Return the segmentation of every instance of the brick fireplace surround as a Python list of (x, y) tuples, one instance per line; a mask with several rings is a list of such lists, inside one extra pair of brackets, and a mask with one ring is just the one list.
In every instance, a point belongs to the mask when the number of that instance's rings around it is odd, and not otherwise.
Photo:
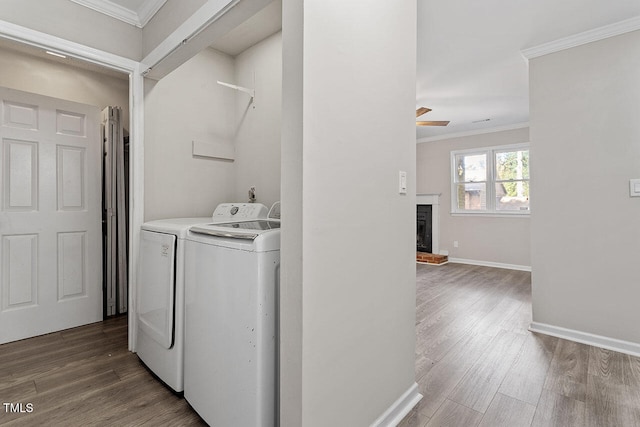
[(440, 265), (448, 263), (448, 256), (444, 255), (440, 255), (428, 253), (418, 252), (416, 254), (416, 262), (429, 264)]

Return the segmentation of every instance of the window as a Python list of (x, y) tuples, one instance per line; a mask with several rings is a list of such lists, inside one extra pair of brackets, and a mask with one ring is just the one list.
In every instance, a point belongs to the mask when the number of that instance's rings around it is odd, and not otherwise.
[(530, 178), (529, 167), (529, 144), (519, 144), (521, 145), (504, 146), (475, 150), (455, 151), (451, 153), (452, 165), (452, 213), (511, 214), (529, 214), (529, 182)]

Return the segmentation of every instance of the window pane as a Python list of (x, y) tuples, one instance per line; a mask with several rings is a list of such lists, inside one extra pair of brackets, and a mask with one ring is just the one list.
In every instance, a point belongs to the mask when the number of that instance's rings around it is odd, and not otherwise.
[(482, 182), (487, 180), (486, 163), (486, 154), (471, 154), (473, 155), (458, 154), (456, 157), (456, 182)]
[(496, 210), (509, 211), (529, 211), (529, 181), (512, 181), (510, 182), (495, 183), (496, 193)]
[(486, 183), (466, 183), (466, 184), (457, 184), (457, 205), (459, 210), (486, 210)]
[(529, 179), (529, 150), (519, 150), (517, 151), (499, 152), (495, 154), (496, 174), (496, 180)]

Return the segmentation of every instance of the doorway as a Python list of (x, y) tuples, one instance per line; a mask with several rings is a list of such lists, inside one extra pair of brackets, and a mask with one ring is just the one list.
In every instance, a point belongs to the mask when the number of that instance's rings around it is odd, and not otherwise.
[[(57, 58), (49, 59), (42, 49), (0, 39), (0, 70), (0, 85), (50, 98), (56, 98), (62, 102), (52, 106), (53, 126), (67, 125), (71, 140), (58, 143), (52, 150), (61, 170), (51, 169), (52, 177), (37, 169), (43, 165), (37, 155), (44, 155), (45, 143), (30, 144), (3, 142), (4, 159), (13, 162), (33, 157), (33, 181), (51, 187), (48, 191), (44, 186), (38, 195), (55, 199), (55, 206), (50, 211), (53, 217), (52, 224), (62, 224), (60, 218), (63, 212), (72, 211), (77, 216), (86, 209), (83, 203), (89, 203), (88, 196), (97, 198), (96, 235), (76, 231), (48, 229), (54, 243), (35, 237), (28, 239), (23, 234), (2, 229), (4, 251), (0, 249), (6, 265), (13, 263), (13, 273), (23, 275), (20, 280), (8, 276), (9, 267), (1, 269), (6, 275), (2, 279), (5, 305), (1, 312), (9, 312), (15, 317), (20, 310), (24, 318), (10, 320), (11, 329), (16, 329), (11, 337), (1, 337), (4, 342), (102, 320), (104, 312), (102, 302), (100, 215), (101, 208), (100, 187), (100, 109), (96, 107), (92, 113), (77, 113), (72, 106), (77, 103), (95, 105), (123, 105), (125, 121), (129, 128), (130, 79), (128, 74), (111, 70), (91, 64)], [(63, 311), (64, 315), (53, 315), (56, 321), (47, 322), (43, 316), (30, 314), (36, 305), (41, 306), (47, 298), (58, 301), (55, 305), (70, 306), (69, 301), (79, 304), (89, 296), (92, 302), (91, 309), (74, 308)], [(46, 110), (38, 102), (17, 101), (11, 113), (21, 121), (29, 119), (29, 106), (36, 106), (42, 114)], [(93, 148), (75, 146), (76, 141), (83, 133), (95, 135), (95, 157), (88, 156)], [(47, 323), (45, 328), (36, 327), (26, 333), (18, 324)], [(16, 207), (11, 224), (23, 222), (28, 215), (21, 215)], [(30, 260), (39, 265), (19, 270), (16, 261), (29, 265), (25, 260)], [(4, 167), (2, 174), (12, 176), (14, 184), (20, 180), (17, 174)], [(35, 142), (28, 136), (23, 135), (12, 140)], [(62, 193), (51, 185), (75, 190)], [(36, 212), (45, 205), (43, 201), (30, 212)], [(126, 293), (122, 299), (125, 311), (128, 304)], [(124, 256), (126, 260), (128, 241), (124, 240)], [(47, 285), (48, 291), (44, 292), (44, 283), (50, 280), (53, 284)], [(94, 287), (94, 274), (98, 277), (97, 291)], [(96, 120), (82, 121), (91, 114)], [(43, 272), (45, 264), (53, 273)], [(53, 133), (57, 139), (60, 133), (57, 128)], [(44, 322), (31, 322), (34, 317)], [(89, 310), (91, 318), (82, 314)], [(3, 115), (10, 114), (3, 107)], [(29, 286), (16, 285), (29, 282)], [(99, 298), (92, 298), (96, 291)], [(66, 256), (60, 256), (61, 249)], [(30, 236), (38, 233), (25, 233)]]

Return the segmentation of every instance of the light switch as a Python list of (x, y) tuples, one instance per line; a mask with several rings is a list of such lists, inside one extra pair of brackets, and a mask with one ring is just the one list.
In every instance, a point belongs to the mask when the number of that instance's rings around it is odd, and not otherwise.
[(640, 179), (630, 179), (630, 197), (640, 197)]
[(405, 171), (399, 171), (399, 193), (402, 194), (406, 194), (407, 192), (407, 175)]

